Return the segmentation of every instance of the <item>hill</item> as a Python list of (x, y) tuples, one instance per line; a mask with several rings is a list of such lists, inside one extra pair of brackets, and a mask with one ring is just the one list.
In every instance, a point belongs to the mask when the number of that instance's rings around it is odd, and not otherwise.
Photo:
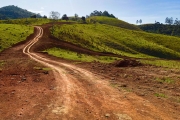
[(170, 25), (156, 24), (143, 24), (145, 25), (140, 25), (139, 28), (147, 32), (155, 33), (160, 34), (162, 34), (174, 36), (180, 36), (180, 26), (178, 25)]
[(128, 23), (124, 21), (120, 20), (116, 18), (107, 17), (103, 16), (93, 16), (87, 19), (88, 22), (96, 22), (101, 24), (105, 24), (109, 25), (123, 28), (133, 30), (139, 30), (140, 32), (141, 29), (134, 25)]
[(61, 40), (64, 40), (91, 50), (101, 52), (109, 52), (125, 56), (140, 58), (150, 58), (157, 57), (155, 58), (175, 59), (179, 59), (180, 57), (180, 38), (163, 35), (154, 34), (141, 31), (135, 31), (121, 28), (107, 25), (97, 24), (74, 24), (72, 25), (68, 25), (58, 26), (58, 25), (54, 27), (54, 32), (53, 32), (55, 37)]
[[(30, 12), (26, 10), (13, 5), (9, 5), (11, 6), (7, 6), (0, 8), (0, 19), (4, 19), (2, 20), (7, 19), (15, 19), (24, 18), (28, 18), (33, 15), (36, 14), (31, 12)], [(38, 13), (37, 16), (37, 17), (41, 17)]]

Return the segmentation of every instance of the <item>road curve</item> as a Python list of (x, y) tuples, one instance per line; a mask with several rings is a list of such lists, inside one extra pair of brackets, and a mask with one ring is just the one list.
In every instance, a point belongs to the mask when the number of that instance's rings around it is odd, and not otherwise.
[[(129, 93), (117, 90), (110, 86), (108, 81), (100, 76), (92, 74), (91, 72), (71, 64), (63, 63), (46, 58), (43, 57), (35, 53), (30, 52), (31, 47), (37, 43), (39, 39), (43, 36), (43, 28), (36, 26), (38, 33), (35, 38), (28, 43), (23, 49), (23, 53), (27, 55), (32, 59), (46, 66), (51, 68), (53, 70), (57, 85), (54, 89), (57, 93), (57, 97), (48, 105), (48, 109), (42, 112), (38, 119), (46, 119), (50, 120), (59, 119), (79, 119), (77, 120), (84, 119), (92, 120), (97, 119), (108, 119), (106, 118), (121, 120), (142, 120), (147, 119), (145, 120), (160, 119), (167, 120), (171, 119), (168, 115), (157, 109), (153, 104), (146, 100), (138, 96), (133, 93)], [(140, 110), (143, 109), (143, 111)]]

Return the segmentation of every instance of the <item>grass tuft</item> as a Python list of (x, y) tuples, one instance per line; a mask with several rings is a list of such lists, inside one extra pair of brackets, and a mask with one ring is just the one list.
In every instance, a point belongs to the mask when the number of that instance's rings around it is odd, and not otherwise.
[(156, 97), (167, 98), (167, 96), (165, 94), (161, 93), (156, 93), (154, 94)]

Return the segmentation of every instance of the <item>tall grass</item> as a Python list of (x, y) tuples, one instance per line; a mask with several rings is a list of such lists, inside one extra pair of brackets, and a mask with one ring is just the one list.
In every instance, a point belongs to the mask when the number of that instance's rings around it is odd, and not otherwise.
[(0, 39), (0, 52), (5, 49), (10, 47), (15, 44), (21, 41), (26, 40), (27, 36), (28, 36), (33, 33), (33, 27), (21, 25), (9, 24), (0, 24), (0, 34), (1, 32)]

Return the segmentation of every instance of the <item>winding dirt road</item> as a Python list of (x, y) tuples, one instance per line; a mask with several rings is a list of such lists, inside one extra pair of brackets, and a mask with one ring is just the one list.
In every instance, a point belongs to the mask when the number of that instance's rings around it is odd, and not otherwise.
[(43, 110), (38, 118), (33, 119), (54, 120), (58, 119), (67, 120), (102, 120), (106, 119), (119, 120), (172, 120), (171, 116), (170, 116), (159, 109), (147, 100), (140, 97), (133, 93), (128, 92), (124, 91), (120, 91), (112, 87), (106, 78), (92, 73), (90, 71), (80, 68), (73, 64), (69, 64), (56, 61), (42, 56), (36, 53), (30, 52), (31, 47), (37, 43), (39, 39), (43, 36), (43, 29), (40, 27), (35, 27), (38, 29), (38, 33), (35, 38), (26, 45), (23, 50), (23, 53), (27, 55), (32, 59), (52, 69), (56, 80), (56, 86), (52, 89), (56, 91), (57, 95), (51, 102), (48, 106), (48, 110)]

